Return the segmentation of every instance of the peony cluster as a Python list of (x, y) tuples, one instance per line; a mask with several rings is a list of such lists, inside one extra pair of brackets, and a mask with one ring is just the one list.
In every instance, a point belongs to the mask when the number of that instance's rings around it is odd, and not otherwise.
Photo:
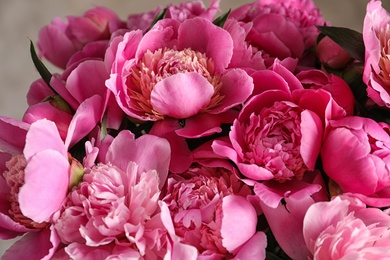
[[(212, 0), (207, 7), (199, 0), (156, 8), (142, 14), (130, 14), (124, 21), (112, 10), (99, 5), (79, 16), (69, 16), (64, 20), (57, 18), (40, 30), (36, 50), (32, 42), (31, 56), (41, 77), (32, 83), (27, 94), (28, 107), (21, 120), (0, 116), (0, 239), (20, 238), (3, 254), (2, 259), (227, 259), (386, 259), (390, 257), (390, 87), (389, 65), (390, 15), (377, 0), (369, 1), (361, 33), (344, 28), (330, 26), (312, 0), (259, 0), (223, 14), (219, 7), (219, 0)], [(52, 74), (44, 66), (45, 61), (59, 67), (59, 72)]]

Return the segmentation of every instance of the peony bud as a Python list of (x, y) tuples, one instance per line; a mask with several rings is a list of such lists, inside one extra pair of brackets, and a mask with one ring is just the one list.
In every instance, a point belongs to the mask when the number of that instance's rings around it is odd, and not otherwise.
[(316, 53), (321, 63), (322, 64), (326, 67), (334, 69), (341, 69), (345, 67), (351, 59), (351, 58), (343, 48), (341, 47), (335, 42), (327, 36), (325, 36), (318, 44), (317, 46)]

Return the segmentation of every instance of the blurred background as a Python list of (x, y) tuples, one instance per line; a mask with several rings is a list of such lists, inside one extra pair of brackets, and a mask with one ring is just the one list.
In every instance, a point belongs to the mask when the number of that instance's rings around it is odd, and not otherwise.
[[(120, 18), (125, 20), (129, 14), (145, 12), (153, 9), (158, 5), (164, 6), (169, 3), (178, 3), (183, 1), (173, 0), (144, 0), (140, 1), (122, 0), (69, 0), (65, 1), (39, 0), (30, 1), (22, 0), (0, 0), (0, 115), (21, 119), (27, 106), (25, 98), (30, 83), (39, 77), (30, 59), (29, 46), (29, 39), (36, 42), (39, 29), (48, 24), (55, 17), (64, 18), (69, 15), (76, 16), (81, 15), (95, 5), (103, 5), (117, 12)], [(335, 26), (347, 27), (361, 32), (364, 18), (366, 5), (369, 0), (313, 0), (321, 10), (325, 19)], [(221, 0), (221, 8), (223, 12), (254, 0)], [(12, 241), (0, 241), (0, 256), (6, 250)], [(383, 0), (383, 6), (390, 11), (390, 0)], [(204, 1), (207, 6), (209, 1)]]

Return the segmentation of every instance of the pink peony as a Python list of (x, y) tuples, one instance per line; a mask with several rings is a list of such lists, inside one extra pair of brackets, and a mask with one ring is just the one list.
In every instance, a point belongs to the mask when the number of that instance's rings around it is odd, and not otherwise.
[[(0, 161), (1, 173), (0, 178), (0, 239), (9, 239), (24, 235), (7, 250), (2, 257), (2, 259), (49, 259), (53, 254), (59, 243), (58, 237), (48, 222), (30, 218), (25, 212), (25, 208), (19, 203), (22, 199), (21, 191), (24, 187), (27, 181), (26, 174), (26, 167), (30, 164), (22, 153), (25, 145), (26, 137), (29, 128), (28, 124), (4, 117), (0, 117), (0, 124), (1, 126), (0, 137), (3, 141), (0, 145)], [(39, 194), (31, 193), (30, 197), (35, 198), (39, 198)]]
[(151, 135), (145, 135), (136, 140), (130, 132), (122, 131), (112, 142), (107, 152), (106, 161), (87, 169), (82, 182), (70, 192), (61, 211), (57, 213), (54, 226), (61, 240), (66, 245), (65, 252), (72, 257), (84, 257), (96, 249), (109, 252), (109, 255), (135, 256), (133, 257), (164, 255), (166, 251), (166, 233), (158, 212), (159, 207), (158, 202), (161, 187), (164, 183), (167, 175), (170, 153), (169, 143), (165, 140)]
[(390, 15), (381, 5), (381, 1), (372, 0), (368, 3), (366, 15), (364, 21), (363, 36), (365, 47), (365, 58), (363, 80), (367, 86), (367, 94), (374, 102), (381, 106), (390, 107), (390, 95), (389, 89), (390, 85), (389, 70), (389, 65), (390, 63), (388, 58), (390, 53), (389, 45), (390, 33), (389, 25), (390, 23)]
[(313, 171), (320, 149), (323, 132), (327, 118), (331, 118), (344, 115), (345, 111), (339, 107), (334, 106), (330, 93), (323, 90), (304, 89), (298, 80), (287, 69), (275, 63), (274, 71), (269, 70), (259, 71), (253, 74), (256, 95), (246, 102), (238, 117), (234, 122), (228, 138), (214, 141), (213, 148), (216, 153), (233, 161), (245, 178), (260, 181), (273, 179), (282, 182), (296, 178), (301, 179), (306, 171)]
[(385, 259), (389, 257), (390, 237), (390, 232), (389, 228), (390, 222), (390, 216), (378, 209), (372, 208), (366, 208), (366, 205), (356, 198), (351, 198), (347, 196), (338, 196), (333, 198), (331, 202), (319, 202), (312, 205), (307, 212), (304, 221), (303, 230), (306, 244), (313, 256), (313, 259), (352, 259), (356, 258), (363, 259)]
[(143, 35), (141, 31), (133, 31), (125, 34), (121, 41), (114, 39), (113, 43), (107, 53), (107, 60), (113, 60), (111, 76), (106, 85), (114, 94), (119, 105), (127, 115), (138, 120), (155, 122), (151, 133), (166, 138), (170, 141), (172, 149), (172, 157), (178, 166), (172, 165), (171, 170), (177, 172), (184, 171), (191, 163), (189, 148), (186, 146), (184, 138), (196, 138), (212, 134), (221, 131), (220, 124), (232, 122), (237, 113), (231, 109), (245, 101), (253, 90), (252, 80), (243, 69), (227, 69), (233, 54), (233, 42), (230, 34), (207, 19), (198, 17), (192, 19), (188, 19), (181, 23), (172, 19), (162, 19), (150, 31)]
[(390, 171), (389, 167), (390, 159), (390, 138), (388, 133), (385, 129), (390, 127), (384, 123), (378, 123), (371, 119), (354, 116), (335, 121), (331, 121), (328, 133), (325, 137), (321, 151), (321, 156), (325, 173), (334, 181), (338, 184), (343, 192), (349, 192), (353, 193), (361, 199), (368, 205), (377, 207), (390, 206)]
[(314, 67), (314, 61), (311, 57), (307, 61), (303, 61), (309, 53), (314, 44), (319, 32), (314, 25), (324, 25), (324, 20), (313, 1), (301, 0), (270, 0), (264, 1), (262, 0), (244, 5), (233, 11), (230, 16), (244, 23), (253, 24), (246, 38), (246, 42), (262, 53), (266, 66), (271, 66), (275, 58), (282, 60), (288, 58), (294, 58), (299, 59), (301, 64), (307, 66)]
[(102, 40), (108, 41), (112, 33), (122, 27), (124, 27), (122, 23), (114, 12), (104, 7), (99, 6), (85, 12), (83, 16), (79, 17), (75, 16), (68, 16), (66, 23), (59, 18), (54, 19), (51, 24), (41, 28), (39, 34), (38, 45), (41, 57), (44, 57), (55, 65), (61, 68), (66, 68), (69, 60), (73, 54), (82, 49), (85, 45)]
[[(231, 171), (223, 168), (213, 168), (196, 165), (193, 165), (189, 170), (182, 174), (178, 175), (173, 175), (168, 179), (166, 195), (163, 199), (169, 210), (173, 223), (175, 233), (180, 239), (181, 243), (190, 245), (198, 251), (198, 259), (210, 259), (233, 258), (241, 254), (244, 255), (252, 252), (252, 257), (264, 258), (266, 242), (264, 235), (260, 232), (256, 235), (257, 215), (256, 210), (246, 198), (251, 192), (248, 186), (244, 185), (235, 177)], [(261, 242), (257, 245), (254, 241)], [(238, 221), (241, 225), (235, 225)]]

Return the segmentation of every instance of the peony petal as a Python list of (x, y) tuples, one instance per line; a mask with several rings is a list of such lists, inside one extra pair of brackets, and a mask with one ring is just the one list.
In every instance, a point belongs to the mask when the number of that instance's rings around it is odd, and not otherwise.
[(245, 243), (254, 235), (256, 231), (257, 219), (257, 215), (256, 211), (250, 202), (243, 197), (236, 195), (228, 195), (222, 199), (222, 211), (223, 213), (221, 229), (222, 245), (230, 252), (235, 252), (239, 247)]
[(54, 254), (58, 247), (60, 240), (55, 232), (53, 227), (44, 229), (38, 232), (31, 232), (27, 234), (19, 240), (14, 243), (4, 254), (2, 257), (3, 260), (28, 259), (31, 260), (49, 260)]
[(96, 94), (104, 98), (106, 91), (105, 81), (109, 76), (109, 75), (102, 60), (87, 60), (80, 63), (77, 67), (73, 69), (66, 81), (66, 88), (77, 101), (79, 103), (80, 103)]
[(8, 153), (14, 155), (21, 154), (25, 143), (27, 131), (29, 127), (28, 124), (8, 117), (0, 116), (0, 151)]
[(71, 121), (69, 127), (67, 136), (65, 142), (65, 146), (67, 149), (71, 147), (78, 142), (83, 138), (89, 134), (99, 121), (102, 115), (103, 103), (103, 98), (97, 95), (94, 95), (81, 103)]
[(187, 118), (195, 115), (207, 107), (214, 93), (214, 87), (208, 82), (206, 78), (199, 74), (194, 72), (187, 73), (178, 73), (162, 80), (156, 84), (151, 93), (151, 104), (154, 110), (164, 115), (179, 119)]
[(106, 157), (106, 161), (115, 165), (124, 171), (126, 171), (129, 162), (135, 162), (138, 166), (138, 174), (150, 170), (156, 170), (160, 178), (160, 188), (164, 185), (168, 172), (168, 169), (170, 161), (171, 153), (169, 144), (167, 140), (153, 135), (143, 135), (134, 141), (134, 135), (129, 131), (121, 131), (118, 135), (112, 142), (108, 150)]
[(237, 116), (238, 112), (234, 110), (229, 110), (225, 112), (219, 114), (215, 114), (202, 113), (192, 117), (186, 119), (184, 127), (175, 131), (179, 136), (187, 138), (199, 138), (204, 136), (208, 136), (215, 133), (220, 133), (222, 130), (221, 125), (224, 123), (232, 123)]
[(65, 157), (57, 151), (48, 149), (39, 152), (30, 158), (25, 170), (25, 184), (20, 188), (19, 197), (20, 208), (23, 214), (38, 223), (50, 220), (52, 214), (60, 208), (66, 196), (69, 184), (69, 163), (66, 157)]
[[(67, 158), (67, 151), (57, 129), (55, 123), (46, 119), (42, 119), (33, 123), (30, 128), (27, 134), (26, 139), (26, 144), (23, 153), (27, 161), (38, 152), (49, 149), (57, 152), (63, 156), (63, 158)], [(47, 162), (46, 158), (43, 162)]]
[(248, 97), (252, 94), (253, 90), (253, 80), (244, 70), (238, 69), (231, 69), (221, 77), (222, 86), (219, 93), (223, 98), (220, 104), (209, 113), (221, 113), (246, 101)]
[(207, 57), (212, 59), (214, 63), (216, 73), (222, 73), (224, 69), (228, 66), (233, 54), (233, 41), (229, 33), (225, 30), (215, 25), (210, 21), (199, 17), (191, 19), (187, 19), (180, 25), (178, 38), (179, 44), (179, 49), (191, 48), (193, 50), (205, 53)]
[(314, 170), (317, 159), (320, 152), (321, 146), (321, 141), (323, 138), (323, 126), (320, 118), (313, 111), (306, 110), (301, 113), (301, 125), (300, 127), (302, 136), (301, 139), (300, 151), (303, 161), (310, 171)]
[(235, 257), (235, 259), (266, 259), (266, 256), (267, 238), (264, 232), (258, 232), (247, 241), (239, 250)]

